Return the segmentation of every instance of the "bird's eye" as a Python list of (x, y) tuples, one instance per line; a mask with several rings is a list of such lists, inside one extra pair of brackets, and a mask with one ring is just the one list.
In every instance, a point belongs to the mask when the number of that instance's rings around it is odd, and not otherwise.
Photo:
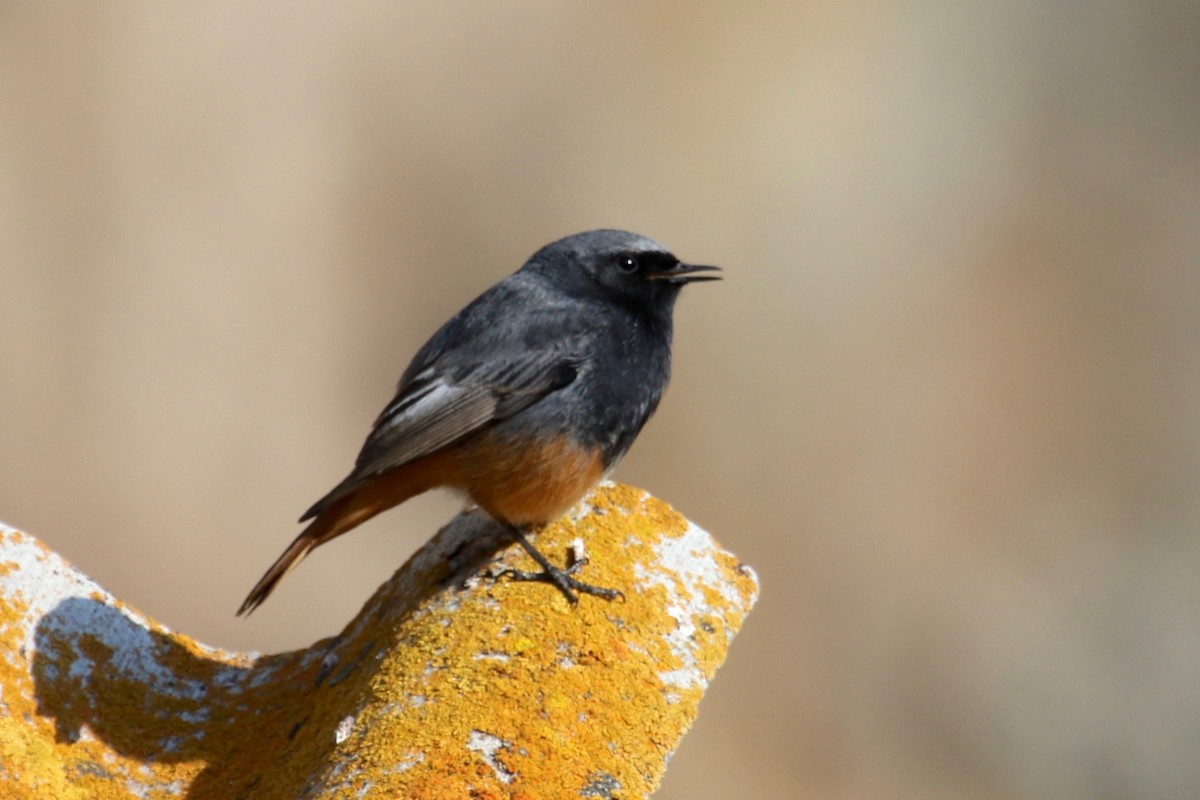
[(617, 261), (617, 265), (619, 270), (624, 273), (629, 274), (635, 273), (638, 269), (639, 265), (637, 257), (633, 255), (626, 254), (619, 257)]

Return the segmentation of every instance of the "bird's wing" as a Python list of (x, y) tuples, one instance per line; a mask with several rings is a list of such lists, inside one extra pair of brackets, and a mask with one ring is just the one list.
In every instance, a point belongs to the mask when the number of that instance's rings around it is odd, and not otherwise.
[(571, 383), (577, 375), (576, 365), (567, 357), (518, 364), (482, 365), (467, 374), (450, 377), (429, 371), (417, 375), (380, 415), (357, 460), (355, 472), (377, 474), (438, 450), (493, 421), (507, 418), (550, 393)]
[(406, 378), (395, 397), (378, 417), (359, 455), (352, 473), (305, 514), (301, 521), (314, 517), (331, 504), (383, 473), (434, 452), (495, 421), (507, 418), (549, 394), (570, 384), (577, 377), (579, 360), (561, 343), (550, 352), (542, 352), (538, 358), (505, 358), (505, 353), (496, 353), (486, 362), (450, 370), (436, 363)]

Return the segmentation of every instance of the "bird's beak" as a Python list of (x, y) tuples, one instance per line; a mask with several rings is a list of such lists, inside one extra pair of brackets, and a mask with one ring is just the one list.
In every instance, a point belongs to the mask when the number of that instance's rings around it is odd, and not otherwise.
[(658, 272), (648, 274), (647, 278), (651, 280), (660, 280), (676, 284), (704, 281), (721, 280), (721, 275), (701, 275), (696, 273), (721, 271), (719, 267), (713, 266), (693, 265), (680, 262), (669, 269)]

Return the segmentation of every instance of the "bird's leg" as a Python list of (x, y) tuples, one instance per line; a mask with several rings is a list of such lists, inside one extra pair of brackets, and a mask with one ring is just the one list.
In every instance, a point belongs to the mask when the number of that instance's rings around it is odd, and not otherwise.
[(547, 582), (557, 587), (572, 605), (578, 602), (578, 593), (589, 594), (610, 600), (625, 596), (619, 590), (595, 586), (575, 579), (572, 575), (587, 564), (587, 558), (574, 560), (564, 570), (554, 566), (527, 538), (522, 528), (514, 525), (505, 525), (510, 534), (540, 566), (543, 571), (536, 573), (513, 569), (506, 569), (503, 574), (514, 580)]

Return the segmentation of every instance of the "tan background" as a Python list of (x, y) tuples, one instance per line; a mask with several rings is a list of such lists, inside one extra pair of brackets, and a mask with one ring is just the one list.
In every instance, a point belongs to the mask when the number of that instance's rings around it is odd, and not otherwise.
[(665, 404), (617, 475), (667, 498), (759, 570), (765, 592), (667, 777), (661, 798), (1194, 798), (1200, 794), (1200, 32), (1196, 2), (943, 1), (918, 3), (5, 3), (0, 6), (0, 518), (35, 533), (127, 601), (210, 644), (267, 650), (297, 647), (336, 630), (456, 506), (446, 495), (419, 499), (311, 558), (249, 622), (232, 617), (245, 592), (296, 531), (294, 517), (342, 476), (411, 353), (448, 315), (551, 238), (595, 226), (629, 227), (664, 241), (684, 258), (724, 265), (727, 281), (686, 290), (677, 315), (676, 377)]

